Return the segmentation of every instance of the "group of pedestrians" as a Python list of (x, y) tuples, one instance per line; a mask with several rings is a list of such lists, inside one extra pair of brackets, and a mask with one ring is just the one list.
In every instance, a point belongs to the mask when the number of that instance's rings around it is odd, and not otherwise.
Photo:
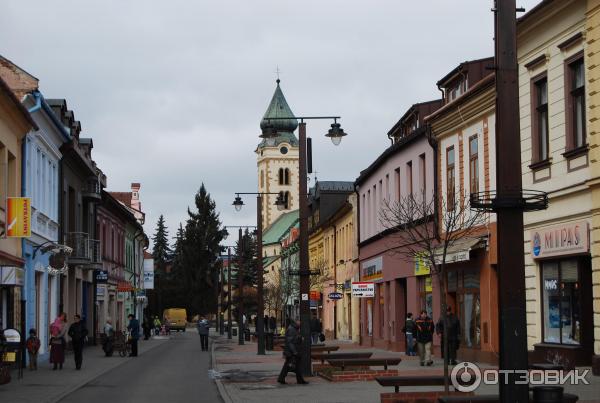
[[(444, 346), (443, 341), (444, 337), (445, 327), (443, 318), (440, 318), (435, 327), (432, 319), (428, 316), (427, 311), (422, 310), (418, 319), (414, 321), (412, 313), (408, 313), (403, 330), (406, 336), (407, 349), (406, 354), (410, 356), (416, 356), (415, 345), (418, 351), (421, 366), (430, 366), (434, 363), (431, 358), (432, 352), (433, 334), (436, 333), (441, 337), (442, 341), (441, 351), (443, 358)], [(457, 351), (459, 347), (460, 335), (460, 323), (458, 318), (453, 313), (451, 307), (448, 307), (446, 313), (448, 353), (448, 360), (450, 364), (456, 365)]]

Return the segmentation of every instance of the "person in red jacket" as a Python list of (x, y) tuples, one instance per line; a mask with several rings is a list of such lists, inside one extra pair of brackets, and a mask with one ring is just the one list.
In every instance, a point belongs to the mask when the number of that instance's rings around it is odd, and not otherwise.
[(430, 367), (433, 363), (431, 356), (431, 349), (433, 338), (434, 328), (434, 324), (431, 318), (428, 317), (427, 313), (424, 309), (415, 323), (416, 333), (415, 337), (417, 342), (420, 361), (420, 365), (423, 366), (426, 364)]
[(29, 360), (29, 370), (37, 370), (37, 361), (39, 350), (41, 345), (40, 340), (37, 336), (36, 330), (32, 328), (29, 332), (29, 337), (26, 341), (26, 347), (28, 352)]

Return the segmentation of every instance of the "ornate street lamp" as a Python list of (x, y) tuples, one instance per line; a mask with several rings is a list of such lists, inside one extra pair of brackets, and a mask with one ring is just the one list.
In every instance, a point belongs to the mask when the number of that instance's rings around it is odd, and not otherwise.
[(347, 135), (341, 127), (341, 126), (338, 122), (337, 124), (337, 119), (334, 119), (334, 123), (332, 125), (331, 123), (331, 128), (325, 136), (330, 138), (332, 142), (335, 146), (338, 146), (341, 142), (343, 138), (343, 137)]

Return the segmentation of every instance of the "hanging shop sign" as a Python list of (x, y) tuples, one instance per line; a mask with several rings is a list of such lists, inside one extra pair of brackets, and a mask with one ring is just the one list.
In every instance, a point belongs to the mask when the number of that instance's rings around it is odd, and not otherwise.
[(133, 291), (133, 286), (128, 282), (119, 282), (117, 286), (117, 291), (120, 292), (129, 292)]
[(154, 259), (144, 259), (143, 272), (143, 285), (144, 289), (154, 289)]
[(31, 198), (25, 197), (7, 197), (6, 230), (6, 237), (18, 237), (22, 238), (31, 236)]
[(338, 292), (332, 292), (328, 294), (328, 298), (332, 300), (338, 300), (343, 298), (343, 294), (342, 294)]
[(25, 273), (23, 268), (11, 266), (0, 266), (0, 285), (23, 286), (24, 282)]
[(107, 289), (106, 285), (102, 284), (98, 284), (96, 289), (96, 293), (97, 299), (102, 300), (105, 298), (106, 289)]
[(375, 281), (375, 282), (383, 280), (383, 275), (382, 271), (383, 265), (383, 261), (382, 256), (378, 256), (378, 257), (362, 262), (361, 267), (361, 279), (368, 281)]
[(421, 253), (415, 256), (415, 276), (419, 276), (428, 275), (430, 274), (430, 267), (427, 261), (427, 257), (426, 253)]
[(321, 293), (318, 291), (310, 291), (310, 300), (313, 301), (317, 301), (321, 300)]
[(566, 223), (561, 225), (532, 231), (531, 236), (532, 254), (534, 259), (579, 254), (589, 253), (589, 227), (588, 222), (584, 221)]
[(97, 270), (95, 273), (95, 275), (96, 283), (101, 284), (107, 283), (108, 281), (108, 271), (106, 270)]
[(370, 297), (374, 297), (375, 293), (375, 288), (373, 282), (352, 282), (352, 297), (360, 297), (365, 298)]

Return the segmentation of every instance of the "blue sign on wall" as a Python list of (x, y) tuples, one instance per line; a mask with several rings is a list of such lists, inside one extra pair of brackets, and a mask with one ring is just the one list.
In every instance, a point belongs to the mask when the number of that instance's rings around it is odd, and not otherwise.
[(337, 292), (333, 292), (328, 294), (328, 298), (332, 300), (338, 300), (343, 298), (343, 295), (341, 293)]

